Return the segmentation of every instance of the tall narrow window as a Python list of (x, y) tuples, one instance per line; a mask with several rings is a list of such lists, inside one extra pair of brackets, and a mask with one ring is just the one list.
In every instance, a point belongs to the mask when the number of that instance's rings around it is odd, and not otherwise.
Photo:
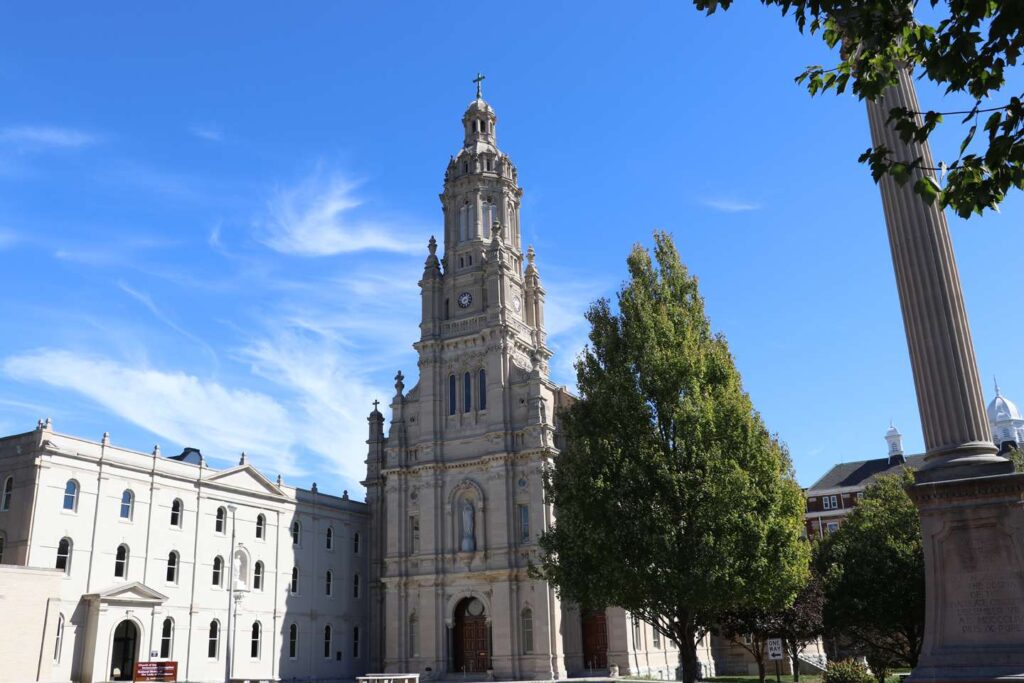
[(253, 659), (259, 659), (261, 654), (261, 625), (259, 621), (255, 621), (252, 625), (251, 630), (251, 636), (250, 657)]
[(409, 515), (409, 538), (410, 548), (413, 553), (419, 552), (420, 548), (420, 536), (419, 515)]
[(472, 400), (471, 377), (470, 373), (464, 373), (463, 388), (463, 411), (466, 413), (470, 412), (472, 408)]
[(257, 561), (254, 566), (253, 581), (253, 586), (254, 590), (263, 590), (264, 568), (262, 561)]
[(57, 626), (53, 658), (54, 662), (59, 662), (61, 657), (63, 639), (64, 635), (65, 621), (63, 614), (61, 614), (58, 619)]
[(529, 512), (529, 506), (524, 504), (517, 505), (519, 538), (521, 543), (529, 541), (530, 537)]
[(360, 550), (360, 536), (357, 531), (353, 536), (353, 554), (359, 554)]
[(352, 654), (353, 658), (359, 658), (359, 645), (360, 635), (358, 626), (354, 626), (353, 631)]
[(165, 618), (162, 624), (160, 643), (160, 657), (164, 659), (171, 659), (173, 651), (173, 636), (174, 626), (172, 618)]
[(8, 476), (4, 482), (2, 493), (0, 496), (0, 512), (9, 510), (13, 493), (13, 487), (14, 481), (12, 476)]
[(657, 628), (652, 628), (652, 644), (654, 648), (661, 649), (661, 635)]
[(118, 546), (115, 557), (115, 563), (114, 576), (118, 578), (125, 578), (127, 574), (129, 554), (128, 547), (123, 544)]
[(297, 656), (298, 640), (298, 632), (297, 625), (293, 623), (289, 629), (289, 658), (294, 660)]
[(222, 585), (223, 564), (223, 559), (219, 556), (214, 558), (212, 570), (212, 585), (219, 587)]
[(168, 554), (166, 573), (166, 581), (169, 583), (178, 583), (178, 574), (179, 556), (176, 551), (172, 551)]
[(332, 642), (332, 629), (331, 625), (326, 625), (324, 628), (324, 658), (329, 659), (331, 658)]
[(358, 573), (353, 576), (353, 598), (359, 598), (360, 590), (360, 578)]
[(290, 585), (289, 589), (292, 594), (297, 594), (299, 587), (299, 574), (297, 566), (292, 569)]
[(74, 480), (68, 480), (66, 484), (63, 502), (63, 510), (75, 511), (77, 506), (79, 487), (78, 483)]
[(215, 525), (215, 531), (218, 533), (225, 533), (226, 529), (226, 522), (227, 512), (224, 507), (219, 507), (216, 512)]
[(478, 375), (478, 398), (479, 410), (486, 410), (486, 372), (484, 369), (480, 369)]
[(523, 654), (532, 654), (534, 647), (532, 610), (529, 608), (524, 608), (521, 613), (521, 619), (520, 624), (521, 636), (520, 640)]
[(58, 546), (55, 567), (68, 573), (70, 569), (72, 550), (72, 540), (66, 537), (60, 540)]
[(325, 539), (326, 550), (333, 550), (333, 541), (334, 533), (332, 527), (328, 527), (326, 530)]
[(642, 649), (641, 632), (638, 618), (634, 616), (632, 620), (633, 645), (636, 650)]
[(256, 519), (255, 538), (261, 540), (265, 538), (266, 524), (266, 519), (263, 514), (259, 514)]
[(459, 221), (459, 230), (460, 240), (463, 241), (467, 240), (469, 236), (470, 207), (467, 201), (460, 207), (458, 219)]
[(122, 494), (120, 509), (120, 518), (124, 519), (131, 520), (133, 515), (134, 499), (134, 493), (129, 489), (125, 489)]
[(291, 528), (291, 538), (293, 546), (298, 546), (300, 542), (301, 527), (299, 522), (297, 520), (292, 523)]
[(332, 595), (333, 581), (333, 572), (327, 569), (325, 577), (325, 593), (328, 597)]
[(0, 532), (0, 564), (3, 564), (5, 544), (5, 536)]
[(448, 410), (449, 415), (455, 415), (456, 413), (457, 400), (456, 387), (456, 378), (454, 374), (449, 376), (449, 412)]
[(408, 645), (409, 653), (412, 657), (418, 655), (418, 621), (415, 612), (409, 617), (408, 630)]
[(174, 527), (181, 528), (183, 519), (183, 504), (180, 499), (176, 499), (171, 503), (170, 524)]
[(212, 659), (217, 659), (219, 656), (219, 623), (216, 619), (210, 622), (208, 640), (208, 657)]

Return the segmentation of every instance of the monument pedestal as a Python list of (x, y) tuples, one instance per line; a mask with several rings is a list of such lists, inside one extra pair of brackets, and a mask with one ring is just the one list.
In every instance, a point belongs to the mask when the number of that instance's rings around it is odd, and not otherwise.
[(924, 640), (920, 659), (909, 680), (915, 683), (964, 683), (1002, 681), (1024, 681), (1024, 472), (915, 484), (909, 492), (920, 511), (926, 576), (926, 619)]

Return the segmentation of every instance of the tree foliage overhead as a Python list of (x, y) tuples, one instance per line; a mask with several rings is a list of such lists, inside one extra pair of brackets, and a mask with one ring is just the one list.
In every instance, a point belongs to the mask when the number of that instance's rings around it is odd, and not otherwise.
[[(945, 88), (945, 93), (964, 95), (973, 103), (962, 111), (934, 111), (914, 112), (901, 108), (890, 109), (890, 119), (905, 142), (926, 140), (946, 116), (954, 116), (965, 129), (959, 155), (935, 168), (944, 179), (944, 187), (929, 177), (915, 184), (915, 190), (925, 198), (953, 208), (962, 218), (997, 207), (1011, 189), (1024, 189), (1024, 94), (1008, 95), (1001, 93), (1008, 69), (1017, 65), (1024, 45), (1024, 4), (1018, 1), (976, 0), (923, 0), (942, 18), (934, 25), (918, 22), (913, 15), (916, 3), (905, 0), (760, 0), (763, 5), (779, 8), (784, 16), (793, 18), (799, 30), (821, 35), (829, 47), (841, 46), (838, 63), (830, 67), (809, 66), (796, 80), (806, 83), (810, 93), (852, 91), (861, 99), (876, 100), (897, 78), (900, 68), (907, 68)], [(922, 168), (922, 159), (897, 158), (892, 151), (883, 146), (870, 148), (859, 159), (869, 164), (875, 181), (888, 173), (901, 183), (909, 179), (914, 168)], [(733, 0), (693, 0), (696, 7), (710, 14), (729, 7)], [(986, 139), (983, 151), (968, 151), (978, 133)]]
[(788, 605), (805, 579), (808, 550), (800, 538), (804, 502), (785, 449), (766, 429), (742, 387), (724, 337), (712, 333), (694, 277), (685, 269), (669, 236), (656, 233), (653, 262), (648, 251), (636, 245), (627, 259), (630, 278), (618, 295), (618, 314), (606, 299), (593, 303), (586, 316), (591, 325), (590, 343), (576, 364), (580, 399), (561, 415), (567, 445), (547, 475), (546, 491), (556, 510), (555, 524), (540, 540), (543, 556), (539, 573), (552, 582), (563, 598), (593, 609), (615, 604), (646, 621), (680, 645), (684, 679), (691, 683), (697, 676), (696, 648), (716, 611), (724, 607)]
[(913, 476), (908, 469), (904, 474), (881, 477), (866, 490), (863, 498), (839, 529), (820, 543), (815, 552), (815, 564), (825, 586), (825, 626), (828, 631), (843, 634), (854, 642), (863, 654), (876, 661), (887, 660), (915, 666), (922, 646), (925, 608), (925, 574), (919, 514), (905, 489), (913, 483)]

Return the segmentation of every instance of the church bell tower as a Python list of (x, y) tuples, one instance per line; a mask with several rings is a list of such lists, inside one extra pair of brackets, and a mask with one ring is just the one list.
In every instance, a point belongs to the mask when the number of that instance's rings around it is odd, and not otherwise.
[(443, 216), (443, 255), (438, 257), (436, 239), (431, 236), (420, 285), (422, 301), (420, 338), (413, 344), (418, 353), (419, 381), (406, 392), (405, 376), (398, 372), (386, 438), (380, 413), (372, 413), (367, 466), (367, 502), (373, 515), (371, 597), (375, 607), (371, 634), (383, 643), (375, 669), (437, 675), (461, 673), (520, 679), (553, 679), (566, 674), (560, 635), (561, 606), (550, 585), (529, 577), (528, 566), (537, 553), (537, 536), (552, 523), (552, 510), (543, 497), (542, 471), (556, 456), (554, 415), (569, 397), (550, 381), (544, 321), (544, 296), (532, 249), (522, 252), (520, 221), (522, 191), (514, 163), (497, 147), (495, 110), (483, 99), (478, 75), (476, 96), (462, 116), (463, 147), (449, 160), (440, 197)]

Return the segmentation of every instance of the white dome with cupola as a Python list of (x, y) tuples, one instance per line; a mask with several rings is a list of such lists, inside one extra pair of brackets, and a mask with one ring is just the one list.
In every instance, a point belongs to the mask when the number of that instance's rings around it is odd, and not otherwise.
[(995, 383), (995, 396), (986, 409), (992, 433), (993, 441), (998, 447), (1007, 442), (1013, 442), (1019, 445), (1024, 444), (1024, 418), (1016, 405), (1011, 401), (1002, 395), (998, 383)]

